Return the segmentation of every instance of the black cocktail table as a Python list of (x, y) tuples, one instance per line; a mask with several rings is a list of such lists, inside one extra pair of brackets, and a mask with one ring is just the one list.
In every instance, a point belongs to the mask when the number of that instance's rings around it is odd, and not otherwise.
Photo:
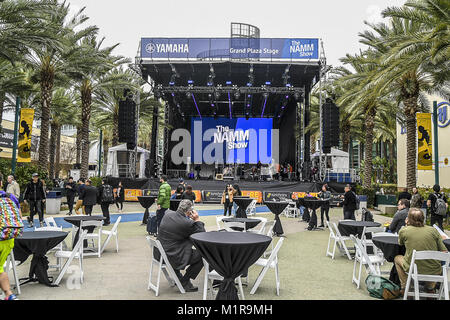
[(359, 238), (361, 238), (363, 231), (364, 227), (377, 227), (381, 226), (381, 224), (376, 222), (366, 221), (362, 221), (348, 220), (346, 221), (340, 221), (338, 225), (339, 232), (340, 232), (342, 236), (349, 236), (352, 234), (358, 237)]
[[(257, 226), (257, 225), (262, 221), (258, 219), (244, 218), (225, 218), (221, 220), (225, 222), (244, 222), (246, 230), (251, 229)], [(243, 231), (241, 228), (234, 227), (232, 228), (239, 231)]]
[(273, 232), (278, 236), (282, 235), (284, 233), (281, 222), (279, 216), (287, 206), (289, 202), (275, 202), (272, 201), (268, 202), (264, 202), (264, 203), (275, 216), (275, 221), (276, 221), (274, 225)]
[(170, 210), (175, 211), (177, 211), (179, 204), (182, 199), (170, 199)]
[[(103, 216), (95, 215), (94, 216), (84, 215), (81, 215), (77, 216), (73, 216), (65, 217), (64, 220), (79, 228), (78, 229), (73, 240), (73, 241), (72, 247), (73, 249), (78, 241), (80, 231), (80, 227), (81, 221), (101, 221), (107, 219)], [(87, 231), (88, 229), (88, 233), (92, 233), (93, 232), (95, 228), (94, 226), (91, 226), (86, 228)], [(87, 240), (86, 239), (83, 246), (87, 247)]]
[[(398, 236), (376, 236), (372, 238), (373, 244), (382, 251), (385, 258), (388, 262), (394, 263), (395, 256), (400, 255), (404, 255), (406, 251), (405, 246), (398, 244)], [(396, 268), (394, 264), (391, 270), (389, 279), (400, 286), (400, 282)]]
[(239, 218), (247, 218), (246, 210), (253, 200), (252, 198), (246, 197), (233, 197), (233, 201), (236, 203), (239, 208), (236, 211), (236, 217)]
[(317, 229), (322, 230), (324, 229), (318, 228), (317, 227), (317, 217), (316, 210), (325, 204), (329, 204), (329, 199), (325, 200), (324, 199), (312, 198), (303, 198), (303, 206), (311, 210), (311, 217), (309, 221), (308, 230), (312, 230)]
[(49, 263), (46, 253), (60, 243), (67, 237), (68, 233), (60, 231), (33, 231), (29, 232), (23, 232), (22, 236), (19, 237), (14, 240), (14, 258), (22, 263), (28, 259), (29, 255), (33, 255), (31, 262), (29, 274), (29, 278), (19, 279), (21, 280), (26, 280), (19, 285), (22, 285), (31, 282), (38, 282), (51, 287), (55, 286), (49, 279), (47, 272)]
[(220, 232), (214, 231), (212, 232), (205, 232), (193, 234), (190, 237), (195, 247), (210, 266), (210, 269), (213, 269), (224, 278), (219, 288), (216, 300), (238, 300), (237, 290), (234, 283), (234, 279), (239, 276), (244, 274), (250, 266), (254, 264), (262, 255), (272, 241), (270, 237), (253, 233), (235, 232)]
[(155, 196), (137, 196), (138, 200), (142, 207), (145, 208), (144, 216), (143, 217), (142, 224), (143, 224), (147, 225), (149, 213), (149, 209), (153, 204), (155, 201), (157, 197)]

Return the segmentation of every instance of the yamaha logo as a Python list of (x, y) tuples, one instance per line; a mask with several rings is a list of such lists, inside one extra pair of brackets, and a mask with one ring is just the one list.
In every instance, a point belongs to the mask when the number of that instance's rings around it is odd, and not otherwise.
[(146, 52), (150, 53), (154, 53), (156, 49), (156, 48), (155, 44), (151, 43), (150, 43), (148, 44), (147, 44), (145, 49), (146, 51)]

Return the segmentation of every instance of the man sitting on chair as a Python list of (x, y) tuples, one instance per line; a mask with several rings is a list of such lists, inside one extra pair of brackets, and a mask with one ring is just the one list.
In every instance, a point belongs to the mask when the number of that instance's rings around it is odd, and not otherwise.
[[(409, 272), (410, 264), (412, 257), (413, 250), (420, 251), (439, 251), (448, 252), (439, 233), (435, 228), (425, 225), (424, 224), (424, 214), (419, 208), (411, 208), (406, 219), (406, 226), (399, 231), (399, 244), (406, 246), (406, 251), (405, 255), (397, 255), (394, 260), (395, 264), (401, 284), (401, 292), (404, 293), (408, 276), (406, 272)], [(416, 262), (419, 273), (433, 275), (442, 273), (442, 266), (438, 261), (432, 260), (421, 260)], [(426, 289), (428, 293), (434, 293), (435, 285), (437, 283), (431, 282), (426, 282)]]
[[(167, 210), (161, 222), (157, 238), (161, 243), (167, 255), (169, 261), (186, 292), (193, 292), (198, 291), (198, 287), (194, 287), (189, 279), (195, 279), (203, 268), (202, 258), (198, 251), (192, 248), (193, 243), (190, 239), (190, 235), (200, 232), (205, 232), (204, 223), (200, 221), (198, 213), (193, 208), (193, 201), (185, 199), (180, 201), (177, 211)], [(186, 268), (187, 265), (188, 267), (183, 277), (180, 271)]]

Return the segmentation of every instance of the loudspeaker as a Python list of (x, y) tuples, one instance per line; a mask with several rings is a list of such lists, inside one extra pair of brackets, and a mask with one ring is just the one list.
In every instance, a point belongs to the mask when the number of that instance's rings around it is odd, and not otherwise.
[(330, 153), (333, 146), (339, 146), (340, 128), (339, 113), (339, 109), (332, 101), (327, 101), (322, 107), (322, 147), (324, 153)]
[(136, 104), (134, 101), (127, 97), (127, 99), (119, 102), (118, 124), (119, 142), (132, 143), (136, 143)]

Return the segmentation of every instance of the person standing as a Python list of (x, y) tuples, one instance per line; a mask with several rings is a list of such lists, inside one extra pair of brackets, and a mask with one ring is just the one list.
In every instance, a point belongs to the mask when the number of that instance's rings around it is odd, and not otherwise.
[(161, 183), (157, 199), (157, 210), (156, 214), (157, 218), (157, 227), (159, 230), (159, 227), (166, 211), (170, 206), (171, 188), (169, 184), (167, 182), (167, 176), (163, 175), (162, 175), (160, 179), (160, 183)]
[(28, 184), (25, 191), (24, 196), (24, 201), (29, 204), (30, 210), (30, 215), (28, 218), (30, 229), (34, 226), (33, 222), (34, 216), (37, 213), (39, 217), (40, 226), (43, 227), (44, 218), (43, 209), (42, 207), (46, 200), (46, 194), (44, 190), (44, 183), (39, 178), (38, 173), (32, 173), (32, 180)]
[[(5, 300), (18, 300), (16, 296), (12, 292), (8, 276), (8, 273), (4, 271), (4, 266), (8, 257), (13, 249), (14, 245), (14, 239), (10, 239), (8, 240), (0, 240), (0, 289), (4, 292), (5, 296)], [(20, 205), (18, 199), (11, 193), (9, 193), (9, 198), (16, 204), (19, 210), (20, 220), (21, 218)], [(0, 196), (8, 196), (5, 192), (1, 190), (2, 186), (3, 178), (0, 173)], [(0, 215), (3, 213), (0, 209)]]
[(346, 219), (357, 220), (355, 219), (356, 201), (356, 195), (351, 189), (351, 187), (348, 183), (345, 187), (345, 192), (344, 196), (340, 196), (345, 200), (343, 202), (339, 204), (339, 206), (343, 205), (344, 219)]
[(231, 184), (229, 185), (227, 185), (222, 195), (221, 204), (225, 205), (224, 206), (224, 216), (227, 216), (227, 211), (229, 214), (230, 217), (232, 215), (233, 197), (233, 192), (234, 190)]
[(84, 187), (80, 196), (80, 198), (83, 202), (83, 204), (85, 208), (85, 213), (88, 215), (92, 215), (93, 206), (97, 203), (98, 193), (98, 189), (95, 187), (91, 185), (91, 180), (87, 179), (85, 183), (85, 187)]
[(73, 180), (73, 177), (69, 177), (69, 178), (64, 187), (66, 191), (66, 197), (69, 210), (68, 216), (72, 215), (73, 211), (73, 207), (76, 194), (76, 184)]
[(7, 178), (8, 184), (6, 188), (6, 192), (10, 194), (13, 194), (18, 200), (20, 197), (20, 187), (18, 183), (15, 180), (13, 175), (9, 175)]
[(419, 193), (417, 188), (415, 186), (412, 190), (412, 195), (410, 204), (411, 208), (422, 208), (423, 202), (424, 200), (421, 194)]
[(182, 199), (186, 199), (190, 200), (194, 203), (196, 199), (196, 197), (195, 193), (194, 193), (191, 185), (187, 185), (186, 190), (183, 194), (181, 198)]
[[(124, 187), (123, 189), (122, 181), (119, 181), (118, 187), (114, 193), (114, 197), (116, 206), (119, 212), (119, 213), (123, 213), (124, 192)], [(119, 205), (120, 203), (120, 207), (119, 209)]]
[(112, 186), (108, 184), (106, 179), (102, 179), (102, 185), (98, 187), (98, 202), (101, 206), (103, 216), (106, 218), (103, 225), (106, 226), (110, 224), (110, 216), (109, 207), (114, 201), (113, 190)]
[(177, 188), (177, 189), (181, 187), (182, 188), (182, 192), (183, 194), (186, 190), (186, 183), (185, 183), (183, 178), (179, 178), (179, 184)]
[(195, 180), (199, 180), (200, 178), (201, 165), (199, 164), (198, 163), (195, 167), (196, 175)]
[(433, 187), (433, 193), (428, 196), (427, 205), (430, 210), (431, 214), (431, 225), (437, 224), (442, 231), (443, 229), (443, 220), (446, 215), (446, 213), (448, 206), (447, 202), (447, 198), (444, 193), (440, 193), (440, 187), (437, 183)]
[[(321, 225), (318, 227), (324, 227), (324, 214), (326, 217), (327, 221), (330, 221), (329, 216), (329, 212), (330, 206), (329, 201), (321, 205)], [(329, 185), (325, 184), (322, 186), (322, 190), (319, 192), (318, 197), (323, 200), (330, 200), (331, 196), (331, 192), (329, 191), (328, 190), (328, 186)]]
[(78, 216), (80, 214), (79, 212), (80, 206), (82, 209), (83, 214), (85, 214), (85, 208), (83, 204), (83, 199), (82, 201), (81, 194), (82, 194), (85, 187), (85, 180), (83, 179), (79, 179), (78, 182), (76, 190), (77, 190), (78, 198), (77, 202), (76, 203), (75, 212)]

